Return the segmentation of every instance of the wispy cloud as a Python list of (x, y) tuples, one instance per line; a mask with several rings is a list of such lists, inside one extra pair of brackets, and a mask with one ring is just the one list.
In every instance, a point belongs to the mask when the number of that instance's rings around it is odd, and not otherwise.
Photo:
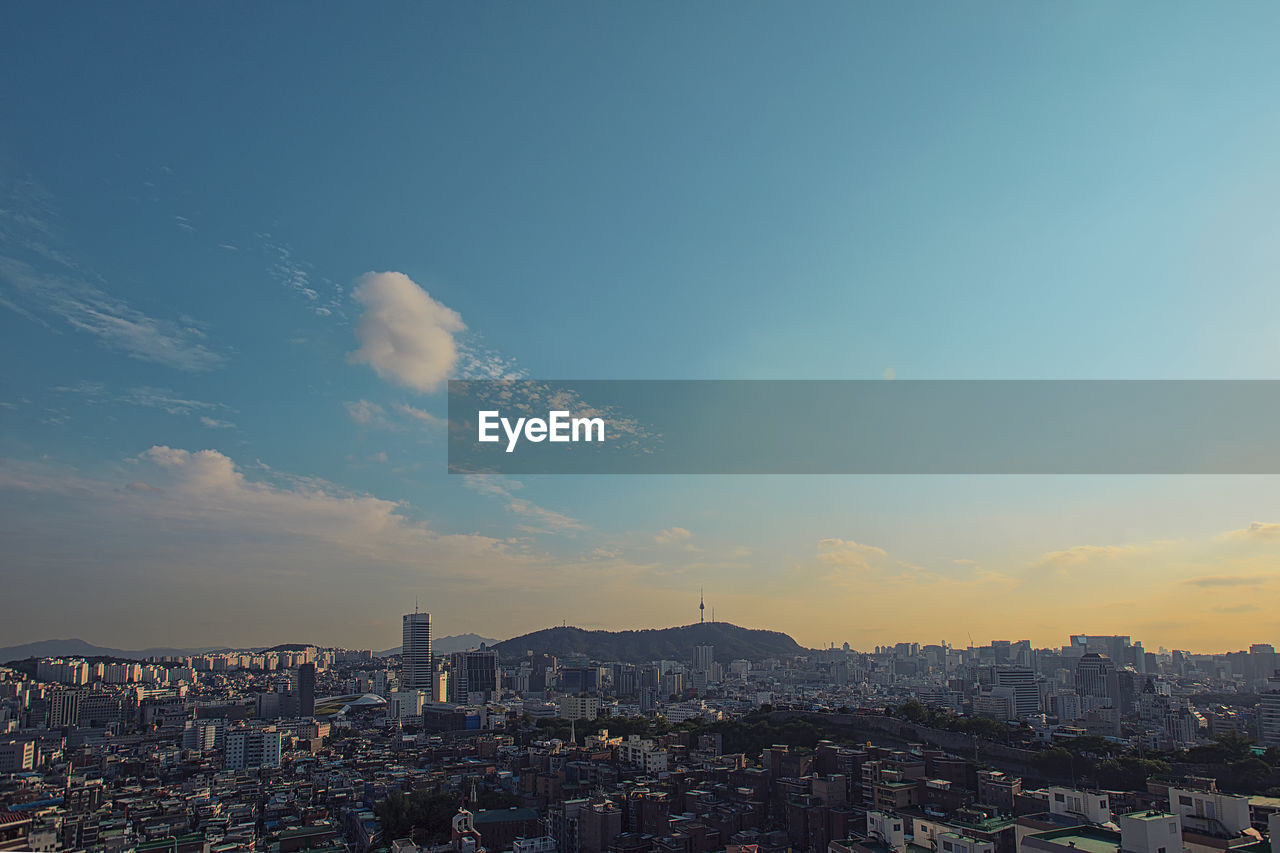
[(350, 418), (359, 425), (379, 428), (390, 428), (391, 424), (387, 417), (386, 411), (381, 405), (362, 399), (357, 401), (348, 401), (343, 404)]
[(1251, 574), (1249, 575), (1225, 575), (1190, 578), (1182, 582), (1187, 585), (1203, 588), (1244, 587), (1251, 587), (1271, 583), (1276, 580), (1274, 575)]
[(354, 401), (346, 401), (343, 405), (349, 417), (358, 424), (371, 428), (395, 431), (402, 431), (412, 425), (429, 427), (433, 429), (445, 426), (445, 420), (425, 410), (402, 403), (394, 403), (389, 408), (377, 403), (364, 399)]
[(656, 543), (663, 545), (674, 545), (678, 544), (683, 545), (689, 543), (693, 535), (688, 529), (682, 527), (674, 526), (673, 527), (662, 530), (657, 533), (654, 538)]
[(73, 257), (73, 253), (64, 248), (53, 224), (55, 215), (52, 199), (33, 179), (3, 176), (3, 204), (0, 208), (0, 304), (56, 333), (69, 329), (93, 337), (104, 348), (122, 353), (132, 358), (185, 371), (205, 371), (221, 365), (225, 358), (207, 344), (205, 334), (195, 325), (149, 316), (108, 291), (106, 284)]
[(71, 385), (53, 387), (55, 392), (78, 395), (92, 405), (115, 404), (160, 410), (172, 415), (183, 416), (201, 415), (202, 422), (209, 421), (206, 426), (221, 428), (232, 428), (235, 424), (224, 420), (216, 420), (209, 416), (216, 413), (230, 411), (230, 407), (221, 403), (201, 401), (168, 389), (145, 386), (134, 387), (116, 391), (103, 383), (84, 381)]
[(826, 538), (818, 541), (818, 560), (829, 565), (862, 568), (869, 567), (872, 561), (887, 557), (887, 552), (879, 547), (841, 538)]
[[(323, 277), (316, 283), (312, 265), (297, 258), (292, 249), (269, 233), (264, 232), (257, 235), (268, 258), (268, 274), (279, 284), (304, 298), (312, 312), (319, 317), (346, 317), (341, 306), (345, 293), (342, 287)], [(324, 296), (318, 288), (324, 286), (329, 294)], [(225, 249), (235, 250), (236, 246), (222, 245)]]
[(193, 372), (209, 370), (221, 364), (225, 359), (204, 342), (205, 335), (197, 329), (147, 315), (85, 280), (66, 274), (44, 272), (11, 257), (0, 256), (0, 281), (4, 286), (1, 302), (24, 316), (62, 323), (74, 330), (93, 336), (103, 346), (136, 359)]
[(579, 520), (558, 512), (544, 508), (513, 493), (523, 488), (523, 483), (500, 475), (470, 474), (463, 477), (463, 485), (476, 493), (495, 497), (503, 500), (510, 511), (526, 518), (531, 523), (519, 526), (524, 532), (537, 533), (566, 532), (586, 529), (586, 525)]
[(446, 420), (427, 411), (405, 404), (394, 404), (393, 409), (403, 415), (431, 427), (442, 427), (446, 424)]
[(1254, 522), (1245, 528), (1232, 531), (1225, 535), (1232, 538), (1256, 540), (1276, 541), (1280, 543), (1280, 523)]
[(1138, 553), (1144, 549), (1136, 545), (1114, 546), (1081, 545), (1065, 549), (1046, 553), (1039, 558), (1036, 565), (1057, 568), (1102, 560), (1114, 559)]

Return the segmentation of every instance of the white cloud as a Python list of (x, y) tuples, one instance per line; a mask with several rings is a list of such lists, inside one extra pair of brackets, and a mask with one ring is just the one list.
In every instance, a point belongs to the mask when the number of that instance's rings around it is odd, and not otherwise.
[(363, 399), (358, 401), (350, 401), (343, 404), (349, 416), (357, 423), (363, 426), (386, 428), (390, 426), (385, 410), (381, 405)]
[(119, 398), (120, 402), (147, 408), (155, 408), (174, 415), (190, 415), (198, 411), (212, 411), (226, 408), (225, 405), (186, 398), (165, 389), (144, 386), (127, 390)]
[[(169, 389), (146, 386), (133, 387), (116, 393), (103, 383), (82, 381), (68, 386), (55, 386), (53, 390), (64, 393), (81, 395), (90, 405), (109, 403), (122, 404), (160, 410), (175, 416), (188, 416), (203, 412), (210, 413), (230, 410), (225, 404), (208, 402), (187, 397)], [(235, 426), (224, 421), (216, 421), (221, 425)], [(202, 421), (213, 419), (202, 416)]]
[(223, 356), (203, 343), (204, 335), (190, 322), (153, 318), (108, 292), (105, 281), (75, 259), (56, 229), (57, 214), (52, 197), (33, 177), (23, 174), (16, 175), (0, 172), (0, 304), (58, 334), (65, 327), (94, 337), (101, 346), (136, 359), (188, 371), (204, 371), (222, 364)]
[(200, 416), (200, 422), (205, 426), (212, 429), (234, 429), (237, 425), (233, 422), (213, 418), (206, 416)]
[(530, 520), (533, 524), (523, 525), (519, 528), (524, 532), (535, 533), (566, 532), (585, 529), (586, 525), (579, 520), (558, 512), (541, 507), (526, 499), (517, 496), (513, 493), (523, 488), (523, 483), (500, 475), (480, 474), (468, 474), (463, 477), (463, 483), (465, 487), (480, 494), (496, 497), (505, 501), (509, 510)]
[[(0, 530), (9, 557), (32, 574), (19, 599), (36, 602), (63, 590), (60, 600), (88, 634), (105, 639), (137, 631), (141, 645), (159, 642), (224, 643), (231, 637), (263, 637), (275, 642), (309, 637), (321, 623), (331, 638), (383, 647), (393, 645), (401, 612), (397, 603), (407, 594), (434, 595), (437, 607), (479, 604), (501, 588), (520, 588), (552, 600), (563, 592), (558, 562), (502, 539), (476, 534), (449, 534), (415, 518), (407, 505), (311, 478), (292, 477), (257, 466), (250, 471), (215, 449), (192, 450), (156, 445), (141, 454), (124, 469), (95, 478), (47, 465), (0, 460)], [(0, 625), (5, 638), (39, 633), (47, 616), (33, 607)], [(202, 606), (177, 614), (173, 602), (199, 600)]]
[(818, 541), (817, 559), (823, 564), (838, 569), (853, 569), (864, 570), (883, 563), (888, 556), (885, 550), (878, 547), (840, 538), (826, 538)]
[(1076, 565), (1102, 560), (1110, 560), (1135, 554), (1146, 549), (1142, 546), (1135, 545), (1115, 546), (1079, 545), (1067, 549), (1045, 553), (1038, 561), (1036, 565), (1056, 568), (1065, 566)]
[(692, 533), (687, 529), (675, 526), (670, 528), (660, 531), (655, 535), (655, 541), (659, 544), (667, 545), (676, 544), (683, 544), (689, 542), (692, 538)]
[(352, 295), (366, 308), (356, 324), (355, 333), (361, 346), (349, 356), (352, 362), (369, 365), (380, 377), (422, 392), (434, 391), (451, 375), (458, 360), (458, 347), (454, 336), (466, 328), (459, 314), (435, 300), (405, 274), (397, 272), (370, 272), (361, 278)]
[(175, 322), (151, 317), (85, 280), (72, 274), (42, 272), (15, 258), (0, 256), (0, 283), (5, 286), (0, 295), (0, 302), (18, 313), (41, 322), (55, 318), (74, 330), (93, 336), (103, 346), (136, 359), (193, 372), (208, 370), (221, 364), (224, 358), (203, 343), (204, 334)]
[(399, 413), (433, 427), (441, 427), (446, 424), (446, 420), (426, 411), (404, 404), (396, 404), (392, 407)]
[(1275, 540), (1280, 541), (1280, 523), (1262, 522), (1252, 522), (1249, 527), (1228, 532), (1227, 537), (1262, 540)]
[(386, 407), (368, 400), (363, 399), (356, 401), (348, 401), (343, 404), (349, 416), (357, 423), (363, 426), (394, 431), (403, 430), (406, 426), (405, 421), (396, 419), (393, 414), (432, 428), (442, 427), (446, 424), (446, 420), (427, 411), (402, 403), (392, 404), (389, 412)]

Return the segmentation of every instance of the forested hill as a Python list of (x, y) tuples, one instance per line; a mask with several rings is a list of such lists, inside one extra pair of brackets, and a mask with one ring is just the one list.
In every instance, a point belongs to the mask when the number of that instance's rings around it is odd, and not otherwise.
[(723, 663), (738, 659), (759, 660), (771, 657), (782, 658), (805, 654), (806, 650), (787, 634), (774, 631), (744, 628), (725, 622), (710, 622), (669, 628), (626, 631), (586, 630), (574, 627), (558, 627), (541, 630), (498, 643), (496, 647), (504, 660), (520, 659), (530, 652), (565, 657), (584, 654), (589, 660), (643, 663), (658, 660), (690, 661), (696, 645), (714, 645), (714, 659)]

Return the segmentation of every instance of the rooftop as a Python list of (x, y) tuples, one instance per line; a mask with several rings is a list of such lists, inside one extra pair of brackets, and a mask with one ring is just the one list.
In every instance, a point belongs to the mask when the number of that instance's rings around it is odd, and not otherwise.
[(529, 808), (510, 808), (508, 809), (494, 809), (481, 811), (474, 813), (473, 820), (476, 825), (513, 821), (537, 821), (539, 817), (536, 810)]
[(1072, 847), (1087, 853), (1117, 853), (1121, 843), (1121, 836), (1119, 832), (1083, 826), (1039, 833), (1028, 837), (1068, 847)]

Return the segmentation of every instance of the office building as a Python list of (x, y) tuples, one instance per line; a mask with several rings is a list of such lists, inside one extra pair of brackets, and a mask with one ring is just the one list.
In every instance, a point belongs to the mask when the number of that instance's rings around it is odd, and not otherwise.
[(450, 657), (451, 669), (449, 683), (449, 701), (458, 704), (489, 701), (498, 690), (498, 656), (496, 650), (487, 648), (483, 643), (479, 649), (455, 653)]
[(433, 691), (433, 661), (431, 647), (431, 617), (429, 613), (415, 613), (403, 615), (402, 646), (402, 664), (401, 687), (406, 690), (420, 689), (427, 691)]
[(298, 717), (313, 717), (315, 705), (315, 677), (316, 667), (314, 663), (305, 663), (298, 667)]

